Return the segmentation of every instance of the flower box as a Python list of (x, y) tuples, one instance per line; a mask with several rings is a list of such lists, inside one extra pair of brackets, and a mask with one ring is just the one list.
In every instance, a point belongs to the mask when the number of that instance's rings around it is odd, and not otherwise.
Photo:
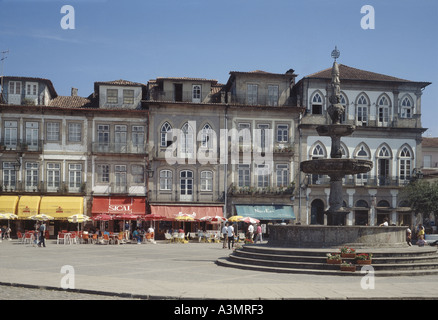
[(357, 254), (355, 260), (356, 264), (364, 265), (368, 265), (371, 264), (372, 256), (372, 254), (364, 253), (359, 253), (361, 254)]
[(327, 258), (327, 264), (340, 264), (342, 262), (340, 254), (336, 253), (328, 253), (326, 254)]
[(347, 246), (345, 246), (340, 249), (342, 259), (343, 258), (355, 258), (356, 256), (356, 254), (355, 249), (351, 248)]
[(327, 259), (327, 264), (341, 264), (342, 260), (338, 259), (340, 260), (331, 259)]
[(345, 266), (341, 265), (340, 268), (341, 271), (351, 272), (355, 272), (356, 270), (356, 266), (354, 265), (349, 266)]

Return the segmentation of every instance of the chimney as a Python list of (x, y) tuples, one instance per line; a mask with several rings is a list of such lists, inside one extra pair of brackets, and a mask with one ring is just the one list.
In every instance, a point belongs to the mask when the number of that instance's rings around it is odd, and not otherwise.
[(77, 88), (73, 88), (72, 86), (71, 91), (71, 96), (74, 97), (78, 96), (78, 89)]

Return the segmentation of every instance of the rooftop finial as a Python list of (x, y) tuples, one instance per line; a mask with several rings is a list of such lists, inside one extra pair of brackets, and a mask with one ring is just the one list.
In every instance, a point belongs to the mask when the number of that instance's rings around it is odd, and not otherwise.
[(331, 52), (331, 56), (335, 61), (336, 63), (336, 59), (340, 57), (340, 52), (337, 48), (337, 46), (335, 46), (335, 49)]

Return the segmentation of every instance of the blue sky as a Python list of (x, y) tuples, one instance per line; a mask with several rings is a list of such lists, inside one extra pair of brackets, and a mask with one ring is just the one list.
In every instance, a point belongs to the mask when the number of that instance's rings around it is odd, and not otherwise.
[[(422, 126), (430, 129), (424, 135), (438, 137), (438, 40), (438, 0), (225, 0), (221, 1), (199, 0), (69, 0), (0, 0), (0, 51), (9, 50), (4, 66), (4, 74), (47, 78), (52, 80), (59, 95), (69, 95), (71, 86), (78, 88), (80, 96), (88, 96), (93, 90), (93, 82), (123, 79), (144, 83), (157, 77), (175, 76), (199, 77), (213, 79), (225, 84), (231, 71), (244, 71), (261, 70), (282, 74), (292, 67), (298, 75), (298, 80), (304, 76), (331, 67), (332, 61), (330, 54), (336, 44), (341, 52), (338, 62), (353, 67), (411, 80), (433, 82), (425, 89), (422, 99)], [(364, 15), (360, 11), (363, 5), (372, 5), (375, 11), (375, 29), (362, 30), (360, 22)], [(74, 7), (75, 30), (61, 28), (60, 22), (65, 15), (60, 12), (63, 5), (70, 5)]]

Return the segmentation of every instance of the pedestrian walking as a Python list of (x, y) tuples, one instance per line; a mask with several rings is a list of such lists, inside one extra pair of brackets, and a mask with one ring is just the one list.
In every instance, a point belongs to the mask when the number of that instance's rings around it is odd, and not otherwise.
[(256, 234), (255, 243), (257, 243), (257, 241), (263, 242), (262, 241), (262, 229), (260, 225), (260, 224), (261, 223), (257, 224)]
[(226, 223), (222, 229), (223, 239), (224, 237), (223, 244), (223, 248), (226, 248), (226, 246), (228, 235), (228, 225), (230, 224)]
[(44, 247), (46, 247), (45, 242), (45, 237), (46, 225), (44, 221), (43, 221), (39, 229), (39, 238), (38, 247), (41, 247), (41, 244)]
[(234, 238), (235, 236), (234, 229), (233, 225), (230, 224), (227, 228), (228, 247), (228, 249), (230, 249), (234, 247)]

